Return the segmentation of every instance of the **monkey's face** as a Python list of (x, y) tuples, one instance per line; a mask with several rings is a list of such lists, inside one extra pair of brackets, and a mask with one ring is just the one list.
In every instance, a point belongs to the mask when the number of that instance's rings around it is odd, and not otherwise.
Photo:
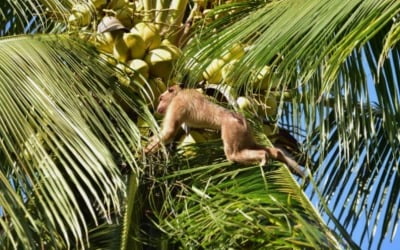
[(172, 100), (177, 94), (181, 89), (178, 85), (174, 85), (170, 87), (164, 92), (164, 93), (160, 95), (159, 99), (159, 103), (157, 107), (157, 112), (161, 114), (165, 114), (168, 107)]

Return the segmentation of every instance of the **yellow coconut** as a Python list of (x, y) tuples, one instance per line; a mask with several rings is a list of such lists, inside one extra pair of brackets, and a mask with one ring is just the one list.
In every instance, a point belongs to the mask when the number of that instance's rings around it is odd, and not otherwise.
[(149, 65), (144, 61), (140, 59), (135, 59), (128, 61), (127, 64), (130, 68), (139, 73), (145, 78), (149, 78)]
[(77, 12), (70, 15), (68, 19), (68, 22), (70, 25), (79, 27), (88, 25), (90, 22), (90, 14)]
[(131, 80), (127, 74), (126, 75), (127, 69), (127, 68), (124, 63), (119, 63), (115, 66), (123, 72), (117, 71), (115, 72), (115, 76), (116, 76), (120, 84), (124, 85), (125, 86), (129, 86), (131, 82)]
[(138, 12), (143, 12), (144, 8), (143, 3), (142, 1), (134, 1), (133, 3), (135, 7), (135, 10)]
[(167, 39), (163, 39), (165, 40), (162, 40), (160, 48), (166, 49), (170, 51), (172, 54), (174, 59), (178, 59), (182, 54), (182, 52), (180, 48), (179, 48), (175, 45), (169, 40)]
[(167, 88), (165, 84), (162, 80), (161, 78), (154, 78), (149, 80), (149, 84), (151, 89), (152, 97), (151, 103), (155, 108), (158, 104), (159, 96), (164, 92), (165, 92)]
[(130, 78), (126, 75), (122, 75), (118, 74), (117, 77), (118, 81), (121, 85), (126, 86), (126, 87), (130, 85), (131, 81)]
[(115, 40), (114, 46), (113, 49), (113, 55), (118, 61), (122, 62), (126, 62), (128, 59), (129, 48), (127, 46), (123, 38), (123, 36), (118, 36)]
[(266, 65), (261, 70), (257, 75), (255, 80), (258, 82), (261, 90), (265, 90), (273, 88), (276, 88), (279, 84), (279, 79), (277, 79), (275, 75), (272, 71), (270, 66)]
[(111, 0), (108, 6), (110, 9), (117, 10), (122, 8), (128, 4), (129, 2), (129, 0)]
[(119, 63), (115, 66), (123, 72), (126, 72), (126, 68), (125, 64)]
[(242, 111), (250, 109), (252, 106), (250, 100), (248, 98), (241, 96), (237, 98), (236, 102), (240, 110), (242, 110)]
[(146, 48), (150, 50), (154, 49), (160, 46), (161, 44), (161, 39), (160, 32), (155, 25), (156, 24), (150, 23), (146, 23), (142, 22), (137, 24), (131, 29), (131, 33), (136, 33), (140, 35), (143, 39), (145, 43)]
[(124, 33), (123, 36), (123, 42), (124, 40), (126, 46), (129, 50), (130, 57), (135, 59), (139, 59), (144, 57), (143, 56), (145, 55), (145, 44), (143, 39), (142, 38), (142, 37), (135, 33)]
[(221, 71), (222, 67), (227, 63), (224, 60), (220, 59), (214, 59), (207, 67), (203, 73), (203, 75), (204, 79), (208, 81), (211, 84), (216, 84), (221, 82), (222, 80), (222, 75)]
[(98, 8), (98, 10), (102, 8), (107, 2), (107, 0), (90, 0), (90, 1), (97, 10)]
[(179, 138), (178, 143), (178, 149), (181, 150), (181, 154), (185, 157), (187, 158), (191, 158), (196, 156), (196, 153), (190, 145), (195, 144), (196, 142), (196, 141), (191, 134), (185, 134)]
[(266, 66), (265, 65), (257, 75), (256, 78), (257, 76), (257, 80), (262, 80), (268, 76), (270, 75), (271, 71), (271, 67), (267, 65)]
[(196, 143), (206, 142), (207, 140), (207, 138), (201, 133), (197, 131), (193, 131), (193, 129), (190, 133), (183, 135), (179, 140), (178, 144), (178, 148), (182, 149), (183, 150), (182, 154), (187, 157), (192, 157), (196, 155), (196, 152), (191, 149), (193, 148), (189, 147), (185, 147)]
[(234, 83), (234, 79), (232, 78), (232, 74), (237, 66), (238, 61), (239, 60), (235, 59), (224, 65), (221, 70), (221, 75), (224, 82), (225, 83), (231, 85)]
[(116, 16), (115, 16), (125, 27), (130, 28), (132, 27), (134, 23), (133, 21), (134, 9), (130, 7), (126, 6), (122, 8), (117, 10), (116, 11)]
[(222, 54), (221, 59), (227, 61), (227, 62), (235, 59), (239, 59), (245, 54), (245, 50), (243, 45), (239, 43), (236, 43), (228, 50)]
[(74, 4), (71, 10), (72, 14), (69, 19), (69, 22), (74, 25), (83, 26), (85, 26), (89, 24), (91, 19), (91, 15), (90, 8), (87, 4)]
[(191, 132), (190, 130), (190, 135), (192, 136), (196, 143), (197, 142), (206, 142), (208, 138), (207, 138), (206, 134), (204, 134), (198, 131), (192, 130)]
[(277, 114), (277, 110), (278, 104), (276, 98), (272, 96), (271, 96), (266, 99), (267, 111), (266, 109), (267, 114), (271, 116), (275, 116)]
[(95, 46), (100, 50), (107, 53), (113, 53), (114, 41), (114, 39), (111, 33), (112, 32), (105, 32), (103, 33), (99, 33), (96, 35)]
[(75, 26), (79, 27), (80, 25), (80, 21), (81, 15), (79, 14), (71, 14), (68, 18), (68, 23), (69, 25), (74, 27)]
[(145, 57), (146, 64), (147, 63), (150, 67), (150, 74), (156, 77), (160, 77), (164, 80), (168, 79), (169, 76), (172, 70), (172, 65), (173, 57), (172, 53), (168, 50), (160, 48), (159, 48), (149, 51), (149, 52)]

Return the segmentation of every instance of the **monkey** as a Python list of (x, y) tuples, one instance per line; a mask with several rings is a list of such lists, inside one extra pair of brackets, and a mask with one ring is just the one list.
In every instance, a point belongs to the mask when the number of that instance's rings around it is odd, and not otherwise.
[(274, 147), (266, 147), (256, 143), (246, 119), (238, 113), (234, 112), (214, 103), (201, 93), (194, 89), (186, 89), (182, 88), (178, 85), (173, 85), (160, 95), (156, 112), (164, 116), (161, 127), (160, 137), (154, 136), (144, 151), (145, 153), (154, 152), (160, 145), (160, 143), (169, 143), (174, 137), (181, 125), (185, 123), (188, 127), (213, 129), (220, 131), (225, 155), (228, 160), (237, 163), (247, 165), (257, 163), (261, 165), (265, 165), (269, 158), (285, 163), (291, 169), (293, 173), (301, 177), (305, 176), (298, 164), (284, 153), (281, 149)]

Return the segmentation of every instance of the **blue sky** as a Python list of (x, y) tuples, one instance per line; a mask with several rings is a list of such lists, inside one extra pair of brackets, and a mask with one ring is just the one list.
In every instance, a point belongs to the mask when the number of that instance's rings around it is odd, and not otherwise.
[[(360, 245), (361, 249), (378, 249), (386, 250), (393, 249), (400, 249), (400, 236), (396, 234), (392, 242), (390, 236), (392, 233), (392, 231), (388, 231), (385, 239), (382, 243), (379, 249), (377, 240), (377, 238), (370, 248), (368, 247), (370, 238), (367, 236), (364, 237)], [(371, 103), (379, 103), (375, 89), (374, 82), (371, 72), (369, 72), (366, 60), (364, 58), (363, 63), (365, 70), (368, 83), (368, 91), (369, 99)], [(361, 240), (362, 234), (368, 222), (367, 221), (366, 214), (362, 213), (359, 219), (357, 226), (353, 230), (352, 238), (358, 245)], [(376, 228), (374, 235), (374, 237), (381, 237), (382, 233), (383, 233), (380, 229), (383, 223), (383, 214), (380, 214), (380, 219)], [(328, 225), (332, 228), (334, 228), (334, 223), (330, 221), (328, 216), (324, 214), (323, 219), (328, 222)], [(311, 201), (316, 208), (318, 203), (318, 198), (314, 195)], [(382, 211), (384, 211), (387, 206), (388, 200), (385, 200), (385, 202), (382, 206)], [(351, 191), (349, 185), (347, 185), (343, 192), (347, 193)], [(310, 198), (311, 192), (311, 188), (306, 189), (306, 193)], [(340, 197), (340, 194), (334, 194), (331, 200), (335, 200), (336, 198)], [(339, 204), (345, 204), (345, 200), (341, 196)], [(368, 225), (368, 227), (370, 230), (374, 230), (373, 225)], [(369, 197), (368, 204), (372, 201), (373, 197)], [(373, 194), (377, 187), (369, 191)], [(338, 211), (334, 214), (338, 218), (339, 216)], [(374, 180), (379, 182), (379, 176)], [(366, 210), (371, 209), (367, 204)], [(371, 235), (372, 234), (369, 230), (367, 235)], [(348, 184), (352, 182), (351, 180), (348, 180)], [(397, 211), (399, 217), (400, 215), (400, 211)], [(397, 199), (400, 205), (400, 198)], [(350, 226), (348, 232), (352, 229)], [(332, 204), (328, 207), (332, 208)], [(390, 192), (390, 189), (385, 191)], [(341, 222), (345, 221), (342, 218)], [(377, 215), (375, 211), (374, 216)]]

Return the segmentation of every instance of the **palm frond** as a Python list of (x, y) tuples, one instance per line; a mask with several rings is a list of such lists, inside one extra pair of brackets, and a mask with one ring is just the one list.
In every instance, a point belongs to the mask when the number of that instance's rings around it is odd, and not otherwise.
[[(298, 139), (304, 139), (304, 145), (309, 154), (314, 156), (317, 166), (315, 174), (319, 187), (334, 213), (349, 231), (354, 233), (355, 228), (363, 228), (364, 235), (368, 235), (369, 245), (381, 243), (384, 234), (391, 231), (391, 238), (395, 235), (398, 219), (398, 178), (399, 152), (398, 148), (400, 137), (398, 128), (400, 119), (399, 114), (400, 101), (398, 83), (400, 79), (397, 72), (399, 55), (398, 41), (399, 37), (397, 15), (400, 9), (400, 3), (394, 0), (374, 1), (251, 1), (248, 6), (252, 4), (259, 6), (250, 10), (242, 6), (242, 11), (234, 12), (199, 31), (189, 44), (180, 68), (195, 80), (211, 62), (237, 43), (241, 43), (251, 45), (233, 72), (234, 89), (258, 91), (258, 85), (251, 81), (252, 75), (258, 72), (267, 64), (274, 68), (274, 74), (279, 83), (270, 88), (281, 94), (281, 109), (278, 113), (294, 134), (299, 134)], [(370, 206), (370, 210), (365, 217), (367, 221), (359, 220), (366, 206)], [(374, 227), (382, 227), (382, 234), (376, 238)], [(372, 103), (375, 95), (380, 108), (376, 109)], [(222, 6), (220, 11), (232, 9), (232, 5), (226, 7)], [(349, 200), (344, 206), (338, 206), (339, 202)], [(274, 60), (278, 54), (281, 60)], [(269, 89), (262, 94), (270, 94)], [(359, 238), (360, 243), (366, 238)], [(242, 18), (235, 18), (236, 14)], [(385, 192), (391, 190), (390, 194)]]
[(89, 246), (91, 246), (86, 249), (107, 249), (111, 250), (116, 249), (120, 249), (121, 240), (120, 242), (120, 240), (121, 226), (115, 223), (113, 224), (104, 223), (92, 229), (89, 232), (89, 236), (90, 242)]
[(7, 0), (0, 3), (0, 36), (19, 34), (35, 33), (47, 31), (54, 29), (58, 31), (63, 29), (63, 26), (56, 22), (62, 20), (66, 21), (66, 15), (64, 14), (60, 16), (65, 16), (64, 19), (55, 16), (54, 13), (66, 12), (67, 9), (64, 6), (66, 2), (48, 1), (33, 0), (27, 1), (11, 1)]
[[(130, 99), (117, 83), (114, 69), (100, 59), (94, 49), (79, 41), (66, 36), (43, 35), (34, 37), (24, 36), (0, 40), (0, 152), (5, 157), (1, 169), (0, 181), (3, 193), (0, 205), (2, 209), (1, 230), (7, 234), (6, 243), (15, 247), (22, 244), (33, 247), (34, 244), (52, 245), (54, 241), (46, 241), (47, 238), (63, 239), (62, 244), (86, 245), (88, 224), (95, 223), (110, 222), (112, 213), (120, 211), (120, 199), (126, 187), (120, 175), (120, 167), (125, 165), (131, 168), (136, 175), (140, 172), (135, 159), (135, 154), (140, 148), (141, 137), (138, 128), (121, 107), (119, 100), (123, 100), (136, 109), (145, 117), (151, 115), (138, 93), (135, 99)], [(36, 234), (38, 242), (30, 241)]]
[[(321, 166), (315, 176), (326, 200), (330, 201), (337, 217), (352, 234), (356, 231), (361, 232), (363, 236), (359, 238), (360, 242), (365, 242), (365, 235), (370, 240), (369, 244), (380, 244), (371, 239), (381, 239), (387, 230), (391, 232), (391, 238), (395, 237), (397, 216), (395, 212), (398, 208), (399, 198), (397, 166), (399, 162), (398, 153), (400, 149), (397, 145), (391, 145), (387, 136), (379, 109), (375, 108), (372, 113), (374, 122), (373, 131), (377, 134), (373, 138), (368, 137), (368, 131), (360, 132), (360, 136), (351, 140), (351, 144), (347, 146), (351, 148), (356, 146), (357, 148), (350, 150), (345, 149), (341, 144), (343, 139), (339, 137), (341, 127), (333, 125), (337, 122), (333, 112), (326, 120), (330, 122), (327, 141), (330, 141), (323, 150), (319, 148), (319, 135), (313, 138), (313, 143), (318, 149), (314, 159), (321, 162)], [(376, 231), (372, 230), (368, 225), (382, 225), (382, 230)], [(348, 200), (343, 207), (343, 199)], [(387, 195), (385, 190), (391, 190)], [(322, 129), (322, 125), (315, 130)], [(380, 218), (379, 214), (384, 215)]]
[(222, 149), (216, 150), (221, 141), (207, 143), (182, 147), (180, 153), (171, 160), (164, 173), (164, 177), (158, 178), (150, 194), (150, 201), (156, 214), (153, 220), (167, 236), (171, 245), (175, 243), (187, 247), (222, 248), (233, 247), (264, 248), (329, 247), (338, 247), (338, 243), (332, 234), (315, 212), (286, 168), (279, 168), (275, 165), (269, 165), (267, 170), (258, 166), (238, 167), (224, 160)]

